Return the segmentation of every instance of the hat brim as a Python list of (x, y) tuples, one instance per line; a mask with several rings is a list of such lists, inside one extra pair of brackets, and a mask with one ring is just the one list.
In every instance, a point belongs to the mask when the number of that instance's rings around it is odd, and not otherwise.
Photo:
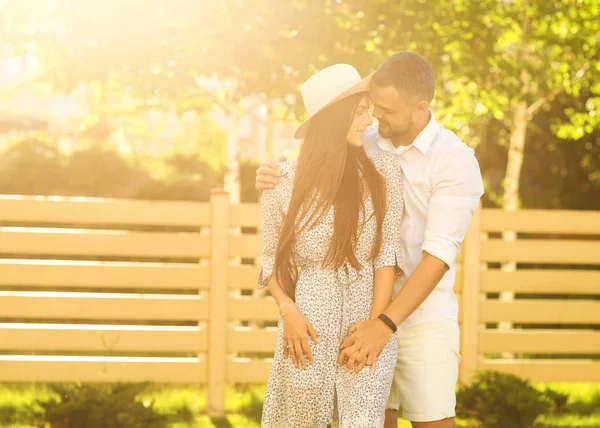
[(315, 112), (310, 116), (302, 122), (302, 123), (296, 130), (294, 134), (294, 138), (300, 140), (305, 138), (309, 125), (310, 120), (317, 114), (333, 104), (347, 97), (363, 92), (368, 92), (369, 90), (370, 82), (374, 73), (372, 73), (366, 77), (356, 84), (339, 95), (320, 109)]

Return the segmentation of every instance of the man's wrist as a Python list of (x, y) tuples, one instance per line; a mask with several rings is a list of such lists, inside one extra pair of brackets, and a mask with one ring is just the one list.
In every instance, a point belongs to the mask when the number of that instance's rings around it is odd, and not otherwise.
[(397, 332), (397, 327), (393, 321), (388, 317), (386, 315), (382, 313), (377, 318), (380, 322), (380, 324), (382, 324), (389, 330), (393, 333)]

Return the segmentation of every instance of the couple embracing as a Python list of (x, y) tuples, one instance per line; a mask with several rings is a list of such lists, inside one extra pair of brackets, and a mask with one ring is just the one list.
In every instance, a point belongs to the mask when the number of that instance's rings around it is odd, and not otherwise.
[[(266, 428), (327, 427), (358, 428), (397, 427), (398, 411), (417, 428), (445, 428), (454, 426), (459, 354), (458, 302), (453, 291), (457, 252), (483, 192), (482, 178), (473, 150), (435, 120), (429, 107), (434, 95), (435, 82), (430, 64), (417, 53), (399, 52), (387, 59), (374, 73), (363, 80), (351, 65), (339, 64), (321, 70), (306, 81), (301, 90), (308, 117), (294, 135), (303, 141), (298, 159), (279, 163), (266, 161), (257, 172), (257, 186), (262, 192), (262, 271), (258, 283), (268, 287), (279, 309), (278, 338), (263, 409), (262, 426)], [(373, 126), (370, 111), (379, 123)]]

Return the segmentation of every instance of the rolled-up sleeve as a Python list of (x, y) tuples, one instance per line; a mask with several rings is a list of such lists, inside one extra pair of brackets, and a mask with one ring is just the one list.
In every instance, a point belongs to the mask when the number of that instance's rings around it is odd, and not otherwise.
[(461, 244), (464, 238), (473, 214), (478, 205), (484, 189), (480, 169), (473, 150), (466, 145), (454, 149), (440, 156), (433, 175), (433, 189), (427, 215), (427, 222), (422, 250), (438, 258), (451, 268), (454, 264)]
[(275, 261), (275, 256), (278, 244), (280, 230), (283, 223), (284, 215), (279, 202), (278, 191), (281, 186), (276, 186), (275, 189), (264, 191), (261, 198), (262, 224), (261, 237), (262, 235), (262, 254), (261, 252), (262, 266), (258, 280), (258, 284), (264, 287), (268, 284), (269, 279), (273, 273)]

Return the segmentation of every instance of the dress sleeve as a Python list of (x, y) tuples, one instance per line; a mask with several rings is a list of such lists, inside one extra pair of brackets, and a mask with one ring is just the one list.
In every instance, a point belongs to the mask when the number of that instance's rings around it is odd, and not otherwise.
[(284, 217), (284, 213), (281, 207), (280, 195), (282, 185), (280, 184), (273, 189), (264, 191), (261, 200), (262, 224), (261, 237), (262, 235), (262, 251), (261, 255), (262, 261), (262, 268), (257, 283), (263, 287), (267, 286), (269, 279), (273, 273), (275, 258), (280, 232)]
[(374, 269), (376, 270), (385, 266), (395, 266), (397, 276), (402, 274), (403, 268), (403, 263), (401, 241), (401, 224), (404, 207), (404, 198), (403, 177), (400, 162), (394, 155), (386, 155), (383, 160), (380, 172), (383, 176), (386, 183), (386, 211), (382, 228), (382, 245), (380, 250), (374, 261)]

